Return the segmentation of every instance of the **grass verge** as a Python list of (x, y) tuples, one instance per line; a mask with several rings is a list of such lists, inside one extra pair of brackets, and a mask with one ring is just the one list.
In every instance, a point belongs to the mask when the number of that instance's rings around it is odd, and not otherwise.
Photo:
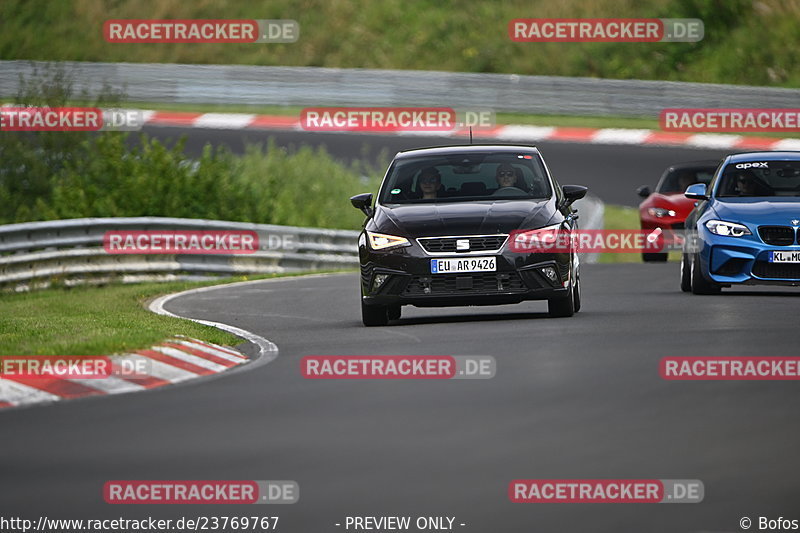
[[(625, 79), (655, 79), (796, 87), (800, 82), (799, 62), (795, 47), (800, 5), (794, 0), (568, 0), (553, 2), (524, 0), (452, 2), (426, 0), (340, 1), (312, 0), (274, 0), (256, 3), (237, 0), (204, 0), (192, 3), (180, 0), (92, 1), (3, 0), (0, 5), (3, 30), (0, 34), (0, 58), (15, 59), (217, 64), (235, 64), (431, 70), (577, 76)], [(301, 27), (298, 42), (282, 44), (108, 44), (102, 33), (106, 19), (159, 19), (295, 19)], [(696, 43), (513, 42), (508, 33), (510, 20), (530, 17), (545, 18), (698, 18), (704, 22), (704, 38)]]
[[(83, 286), (18, 293), (0, 293), (0, 306), (4, 311), (0, 317), (0, 358), (4, 355), (105, 355), (146, 348), (176, 334), (180, 334), (223, 345), (236, 345), (243, 341), (237, 337), (212, 327), (201, 325), (187, 320), (153, 314), (145, 306), (146, 302), (158, 296), (199, 287), (220, 284), (219, 280), (203, 282), (191, 282), (147, 283), (131, 285)], [(251, 279), (266, 279), (286, 276), (277, 274), (267, 276), (228, 278), (223, 282), (245, 281)]]

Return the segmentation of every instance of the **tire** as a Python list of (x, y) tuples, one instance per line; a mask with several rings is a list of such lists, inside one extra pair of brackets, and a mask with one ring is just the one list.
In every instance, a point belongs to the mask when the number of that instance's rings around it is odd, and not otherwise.
[(668, 258), (668, 253), (642, 253), (642, 258), (644, 262), (666, 262)]
[(721, 291), (721, 286), (706, 279), (702, 274), (700, 262), (699, 253), (694, 253), (691, 264), (691, 293), (699, 295), (704, 295), (719, 294)]
[(573, 301), (574, 313), (579, 312), (581, 307), (581, 301), (580, 278), (579, 271), (575, 277), (575, 283), (573, 289)]
[(361, 305), (362, 319), (363, 325), (369, 327), (380, 326), (384, 326), (388, 325), (388, 307), (379, 305), (374, 306), (366, 305), (362, 301)]
[(692, 288), (691, 277), (691, 258), (689, 254), (683, 253), (681, 254), (680, 281), (680, 287), (683, 292), (691, 292)]
[(388, 319), (391, 320), (396, 320), (400, 319), (402, 306), (398, 305), (389, 306), (387, 311)]
[(550, 318), (564, 318), (573, 316), (575, 313), (575, 305), (574, 290), (569, 290), (566, 296), (550, 299), (548, 301), (548, 310)]

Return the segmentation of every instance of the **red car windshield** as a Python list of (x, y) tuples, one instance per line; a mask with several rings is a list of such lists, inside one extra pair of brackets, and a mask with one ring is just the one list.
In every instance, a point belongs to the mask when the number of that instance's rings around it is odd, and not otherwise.
[(659, 184), (656, 192), (663, 194), (668, 194), (683, 193), (688, 186), (698, 183), (709, 184), (717, 167), (698, 167), (696, 168), (688, 168), (670, 169)]

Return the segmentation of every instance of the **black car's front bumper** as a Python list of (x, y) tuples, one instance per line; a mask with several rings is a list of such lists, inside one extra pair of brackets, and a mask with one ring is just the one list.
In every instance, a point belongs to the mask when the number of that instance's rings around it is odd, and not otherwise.
[[(365, 243), (360, 248), (361, 272), (361, 291), (363, 302), (369, 305), (414, 305), (419, 307), (432, 306), (488, 305), (516, 303), (527, 300), (542, 300), (565, 295), (570, 290), (570, 254), (563, 253), (527, 254), (511, 252), (506, 247), (496, 252), (481, 252), (471, 256), (496, 257), (496, 271), (449, 274), (431, 274), (431, 260), (437, 258), (450, 258), (471, 257), (467, 255), (439, 255), (426, 253), (415, 241), (411, 246), (384, 252), (370, 250)], [(557, 280), (550, 280), (545, 272), (547, 267), (554, 268), (557, 274)]]

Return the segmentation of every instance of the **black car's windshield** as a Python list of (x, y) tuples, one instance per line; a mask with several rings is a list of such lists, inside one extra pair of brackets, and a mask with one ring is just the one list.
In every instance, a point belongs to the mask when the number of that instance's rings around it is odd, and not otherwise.
[(551, 196), (551, 187), (540, 158), (537, 153), (471, 153), (401, 159), (393, 165), (382, 187), (380, 201), (384, 204), (397, 204), (439, 202), (462, 202), (466, 201), (547, 198)]
[(800, 197), (800, 161), (782, 160), (778, 161), (760, 161), (733, 163), (727, 165), (720, 180), (717, 197), (767, 197), (771, 196)]
[(698, 183), (709, 184), (717, 167), (694, 167), (692, 168), (674, 168), (669, 170), (658, 185), (657, 192), (663, 194), (683, 193), (688, 186)]

